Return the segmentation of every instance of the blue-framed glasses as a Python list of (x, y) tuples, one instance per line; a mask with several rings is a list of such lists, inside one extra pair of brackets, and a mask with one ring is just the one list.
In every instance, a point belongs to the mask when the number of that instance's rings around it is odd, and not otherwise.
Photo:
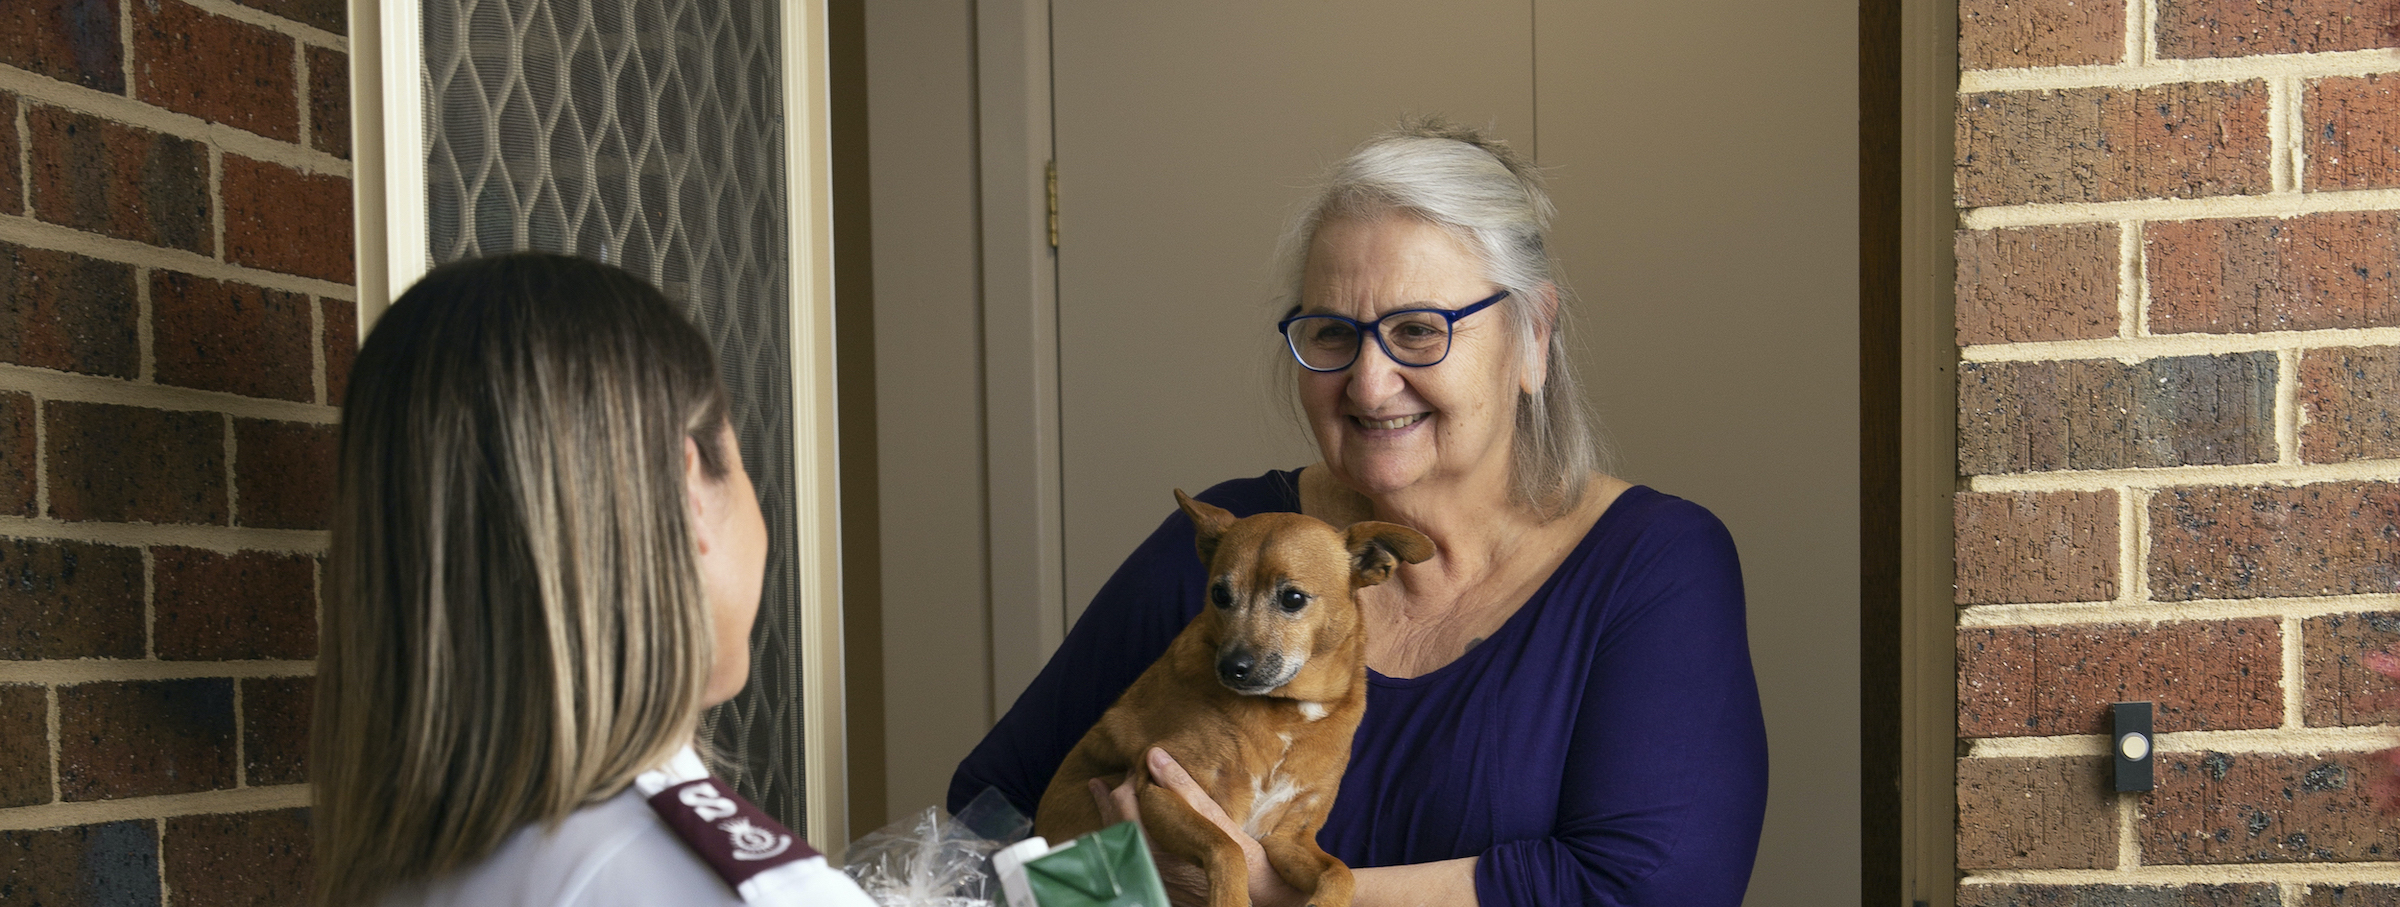
[(1510, 294), (1505, 290), (1459, 309), (1412, 309), (1390, 312), (1371, 322), (1362, 322), (1336, 315), (1293, 315), (1277, 323), (1293, 356), (1303, 367), (1316, 372), (1340, 372), (1354, 363), (1362, 350), (1364, 337), (1372, 333), (1385, 354), (1395, 362), (1410, 367), (1428, 367), (1443, 361), (1450, 349), (1455, 322), (1493, 305)]

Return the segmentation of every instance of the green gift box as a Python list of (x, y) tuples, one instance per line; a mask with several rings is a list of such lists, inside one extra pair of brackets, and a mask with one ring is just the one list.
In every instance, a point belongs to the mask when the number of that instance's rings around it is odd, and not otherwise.
[(1126, 821), (1073, 840), (1023, 864), (1024, 881), (1040, 907), (1170, 907), (1145, 838), (1136, 822)]

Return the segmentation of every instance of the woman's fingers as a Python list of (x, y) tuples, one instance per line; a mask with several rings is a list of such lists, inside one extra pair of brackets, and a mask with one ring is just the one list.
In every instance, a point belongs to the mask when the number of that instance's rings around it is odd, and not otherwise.
[(1218, 804), (1189, 774), (1172, 756), (1160, 748), (1153, 747), (1146, 754), (1152, 780), (1177, 795), (1196, 812), (1239, 841), (1246, 838)]

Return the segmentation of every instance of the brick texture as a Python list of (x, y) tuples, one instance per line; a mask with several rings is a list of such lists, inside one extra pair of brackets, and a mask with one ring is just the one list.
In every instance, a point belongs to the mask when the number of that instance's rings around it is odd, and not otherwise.
[(309, 903), (312, 856), (308, 811), (302, 808), (272, 811), (168, 818), (165, 823), (163, 860), (167, 885), (176, 907), (252, 907), (256, 905), (300, 905)]
[(157, 907), (162, 903), (159, 867), (158, 824), (155, 820), (131, 820), (94, 825), (27, 831), (0, 831), (0, 895), (14, 904), (126, 907)]
[(2036, 885), (2032, 884), (1966, 885), (1959, 888), (1959, 907), (2290, 907), (2280, 902), (2278, 887), (2272, 884), (2251, 883), (2243, 884), (2148, 887), (2113, 885)]
[(2024, 228), (1959, 231), (1955, 241), (1958, 343), (1964, 345), (2111, 337), (2119, 333), (2119, 227), (2115, 224), (2081, 224)]
[(326, 48), (307, 48), (307, 60), (310, 76), (309, 97), (312, 147), (344, 159), (351, 156), (351, 126), (350, 122), (348, 56), (342, 52)]
[(0, 128), (0, 213), (19, 215), (24, 213), (22, 146), (15, 126), (20, 104), (16, 96), (0, 91), (0, 125), (6, 128)]
[(337, 34), (344, 34), (347, 30), (347, 4), (341, 0), (235, 0), (240, 4)]
[(232, 679), (207, 679), (94, 683), (58, 687), (61, 744), (59, 782), (64, 799), (72, 801), (107, 799), (230, 788), (236, 784)]
[(2395, 40), (2390, 5), (2370, 0), (2274, 0), (2270, 2), (2167, 2), (2158, 4), (2157, 41), (2161, 58), (2235, 57), (2265, 54), (2317, 53), (2400, 46)]
[(353, 282), (351, 185), (347, 178), (331, 175), (314, 175), (228, 153), (223, 158), (223, 194), (226, 211), (226, 259), (239, 264), (342, 283)]
[(246, 782), (252, 786), (302, 783), (307, 781), (307, 760), (310, 742), (310, 722), (313, 711), (313, 677), (245, 678), (240, 683), (243, 700), (242, 727)]
[(2276, 727), (2282, 719), (2280, 626), (2270, 618), (2140, 624), (2090, 624), (1961, 629), (1958, 638), (1958, 733), (1962, 738), (2107, 733), (2110, 702), (2155, 700), (2154, 727), (2161, 732)]
[(142, 658), (145, 650), (145, 571), (141, 549), (81, 542), (0, 538), (0, 659)]
[(2322, 885), (2310, 886), (2299, 903), (2303, 907), (2400, 907), (2400, 886), (2365, 884), (2350, 885)]
[(1959, 207), (2258, 194), (2272, 189), (2269, 167), (2268, 90), (2262, 82), (2179, 83), (2134, 89), (2097, 88), (2036, 92), (1987, 92), (1961, 96), (1957, 109), (1956, 201)]
[(2150, 286), (2149, 325), (2154, 333), (2238, 333), (2400, 325), (2400, 282), (2394, 281), (2394, 262), (2400, 259), (2400, 213), (2381, 211), (2314, 214), (2285, 219), (2255, 218), (2150, 223), (2145, 229), (2146, 274)]
[(2152, 550), (2148, 567), (2154, 598), (2172, 600), (2390, 593), (2400, 590), (2400, 483), (2317, 483), (2303, 486), (2199, 487), (2162, 490), (2151, 501)]
[(118, 405), (53, 401), (45, 404), (46, 461), (51, 475), (49, 490), (51, 514), (61, 519), (177, 523), (224, 524), (228, 515), (224, 452), (224, 416), (211, 413), (174, 412)]
[(123, 48), (119, 32), (120, 0), (19, 0), (10, 4), (9, 27), (0, 30), (0, 63), (21, 68), (47, 77), (114, 94), (124, 93)]
[(347, 391), (347, 380), (358, 349), (357, 303), (345, 300), (325, 299), (320, 301), (323, 308), (324, 340), (328, 402), (340, 406)]
[[(2302, 121), (2310, 126), (2306, 133), (2306, 187), (2313, 190), (2388, 188), (2400, 185), (2400, 75), (2370, 74), (2363, 77), (2322, 79), (2310, 85), (2306, 95)], [(2388, 10), (2378, 20), (2387, 24), (2393, 19)]]
[(48, 803), (52, 801), (50, 753), (45, 687), (27, 684), (0, 684), (0, 808)]
[(1958, 766), (1958, 866), (1962, 869), (2055, 868), (2105, 869), (2115, 867), (2116, 810), (2108, 788), (2106, 765), (2100, 757), (1986, 758), (1961, 760)]
[(234, 19), (211, 14), (178, 0), (147, 0), (133, 4), (136, 96), (145, 102), (284, 141), (298, 141), (299, 108), (294, 61), (296, 42), (289, 37)]
[(208, 255), (214, 251), (208, 151), (199, 143), (104, 120), (92, 115), (34, 105), (27, 116), (31, 134), (33, 201), (38, 218), (46, 221), (127, 240)]
[(138, 333), (138, 295), (132, 266), (68, 253), (0, 243), (0, 361), (55, 370), (130, 379), (137, 377), (140, 365)]
[(2400, 612), (2372, 612), (2317, 616), (2303, 623), (2304, 719), (2310, 726), (2360, 726), (2400, 722), (2400, 686), (2367, 668), (2362, 657), (2367, 653), (2386, 650), (2400, 643)]
[(1960, 66), (1968, 70), (2114, 63), (2123, 59), (2125, 14), (2123, 0), (1962, 0), (1958, 7)]
[(338, 433), (336, 426), (280, 421), (237, 419), (235, 423), (237, 450), (235, 464), (239, 524), (247, 526), (293, 529), (329, 529)]
[(226, 554), (198, 549), (163, 547), (153, 549), (157, 651), (162, 660), (304, 659), (316, 653), (314, 556), (248, 551)]
[(19, 393), (0, 393), (0, 515), (31, 516), (36, 506), (37, 485), (34, 473), (36, 462), (35, 404), (31, 395)]
[(2258, 863), (2390, 860), (2400, 849), (2400, 827), (2378, 812), (2365, 791), (2370, 755), (2361, 753), (2312, 755), (2209, 753), (2161, 753), (2156, 759), (2157, 790), (2146, 799), (2139, 822), (2143, 864)]
[(2400, 458), (2400, 347), (2318, 349), (2303, 352), (2299, 367), (2298, 394), (2303, 417), (2300, 437), (2302, 458), (2309, 462), (2337, 462), (2360, 459)]
[(2151, 359), (2128, 365), (2115, 360), (1967, 363), (1960, 365), (1958, 469), (1963, 476), (2056, 470), (2207, 465), (2270, 462), (2276, 458), (2273, 411), (2277, 361), (2271, 351), (2225, 355)]
[(250, 396), (300, 401), (314, 400), (313, 301), (306, 295), (162, 270), (151, 272), (154, 348), (158, 382)]
[(1961, 493), (1953, 500), (1957, 605), (2110, 600), (2118, 594), (2115, 574), (2118, 563), (2118, 498), (2114, 491), (2045, 493)]

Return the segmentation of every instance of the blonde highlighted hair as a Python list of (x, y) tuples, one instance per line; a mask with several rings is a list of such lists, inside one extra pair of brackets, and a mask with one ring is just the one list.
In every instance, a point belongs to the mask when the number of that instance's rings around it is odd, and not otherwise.
[(472, 865), (530, 822), (556, 823), (583, 804), (612, 795), (693, 738), (714, 653), (685, 501), (685, 438), (697, 443), (703, 473), (720, 478), (729, 464), (721, 440), (728, 402), (710, 345), (656, 289), (615, 267), (561, 256), (520, 254), (458, 262), (426, 275), (384, 314), (358, 354), (343, 405), (337, 500), (326, 577), (312, 760), (318, 894), (325, 905), (366, 904), (397, 887)]

